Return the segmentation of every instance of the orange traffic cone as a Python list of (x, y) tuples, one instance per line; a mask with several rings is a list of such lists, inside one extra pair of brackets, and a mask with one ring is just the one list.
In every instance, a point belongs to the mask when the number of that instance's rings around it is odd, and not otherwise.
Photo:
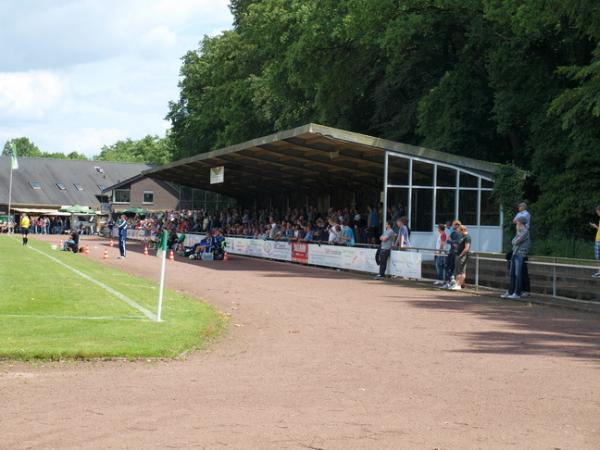
[(114, 247), (114, 242), (112, 238), (110, 241), (110, 246), (111, 248)]
[(144, 255), (147, 256), (149, 255), (148, 248), (148, 247), (146, 244), (144, 247)]
[(108, 259), (108, 250), (106, 249), (104, 250), (103, 259)]
[(228, 252), (225, 251), (224, 254), (224, 261), (228, 261), (229, 259)]
[(90, 251), (89, 246), (86, 245), (85, 250), (85, 254), (88, 255), (90, 254)]
[(170, 250), (169, 257), (169, 261), (174, 261), (174, 254), (173, 250)]

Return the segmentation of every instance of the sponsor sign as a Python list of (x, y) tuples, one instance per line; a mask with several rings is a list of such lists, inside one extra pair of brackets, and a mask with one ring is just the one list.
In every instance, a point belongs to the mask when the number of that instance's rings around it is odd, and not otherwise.
[(210, 169), (210, 184), (219, 184), (224, 182), (224, 166), (219, 166)]
[(270, 241), (253, 239), (235, 238), (227, 238), (227, 248), (230, 253), (235, 254), (264, 258), (286, 261), (291, 261), (291, 244), (287, 242)]
[(309, 244), (305, 243), (298, 243), (294, 242), (292, 245), (292, 261), (297, 263), (308, 264), (309, 259), (308, 254), (309, 256)]
[[(239, 238), (226, 238), (228, 253), (285, 261), (292, 261), (305, 264), (371, 273), (377, 273), (379, 268), (375, 261), (376, 249), (299, 243)], [(389, 261), (387, 274), (416, 279), (421, 279), (422, 254), (408, 251), (392, 251)], [(192, 234), (186, 234), (185, 246), (192, 246), (203, 239), (206, 235)], [(133, 239), (143, 239), (143, 230), (129, 230), (128, 236)]]
[(422, 275), (421, 271), (422, 263), (422, 255), (419, 253), (407, 251), (392, 251), (388, 268), (390, 274), (415, 279), (420, 279)]

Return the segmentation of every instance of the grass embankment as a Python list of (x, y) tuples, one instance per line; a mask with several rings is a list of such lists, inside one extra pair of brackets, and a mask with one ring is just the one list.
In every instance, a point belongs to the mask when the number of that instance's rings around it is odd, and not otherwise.
[[(166, 290), (161, 323), (151, 321), (141, 312), (122, 301), (113, 294), (33, 250), (23, 247), (18, 239), (0, 236), (0, 359), (27, 359), (174, 357), (187, 350), (198, 348), (224, 330), (225, 318), (211, 306), (178, 293)], [(156, 284), (105, 266), (80, 255), (52, 250), (49, 244), (31, 239), (29, 245), (60, 260), (112, 288), (150, 311), (155, 312), (158, 288)]]

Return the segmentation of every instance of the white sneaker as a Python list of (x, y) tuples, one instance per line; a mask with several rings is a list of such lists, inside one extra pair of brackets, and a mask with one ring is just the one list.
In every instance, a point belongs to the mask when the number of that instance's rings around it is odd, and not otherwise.
[(444, 282), (439, 280), (435, 280), (437, 281), (434, 281), (433, 285), (436, 286), (440, 286), (444, 284)]
[(509, 298), (509, 297), (511, 294), (507, 291), (503, 293), (500, 297), (506, 299), (504, 298)]
[(597, 272), (591, 276), (594, 278), (600, 278), (600, 271)]
[(507, 297), (507, 298), (512, 299), (519, 299), (522, 297), (516, 294), (512, 294)]
[(521, 297), (529, 297), (532, 295), (528, 292), (522, 292)]
[(460, 285), (457, 284), (453, 285), (453, 286), (448, 289), (450, 290), (457, 291), (462, 290), (462, 287)]
[(439, 286), (442, 289), (448, 289), (450, 286), (450, 284), (446, 282), (446, 283), (443, 284)]

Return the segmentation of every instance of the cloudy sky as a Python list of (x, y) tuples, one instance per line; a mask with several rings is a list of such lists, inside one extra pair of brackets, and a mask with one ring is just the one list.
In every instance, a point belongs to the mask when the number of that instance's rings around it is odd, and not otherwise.
[(149, 134), (163, 135), (169, 124), (163, 120), (170, 100), (178, 99), (177, 84), (181, 58), (187, 50), (196, 49), (203, 35), (214, 35), (231, 27), (232, 19), (228, 7), (228, 0), (0, 0), (0, 148), (7, 139), (23, 136), (29, 137), (42, 151), (55, 152), (80, 151), (90, 156), (98, 153), (101, 147), (127, 137), (137, 139)]

